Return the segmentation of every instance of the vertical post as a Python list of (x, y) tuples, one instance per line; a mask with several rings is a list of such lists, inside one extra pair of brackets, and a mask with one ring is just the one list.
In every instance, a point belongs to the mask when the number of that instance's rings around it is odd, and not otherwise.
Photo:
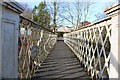
[(1, 80), (2, 76), (2, 71), (1, 67), (3, 66), (1, 66), (2, 56), (1, 57), (2, 54), (2, 45), (1, 47), (2, 43), (1, 32), (1, 24), (2, 12), (2, 5), (0, 3), (0, 80)]
[(11, 0), (9, 0), (9, 2), (6, 1), (8, 0), (4, 0), (4, 2), (0, 1), (0, 79), (3, 78), (17, 78), (18, 76), (18, 34), (19, 18), (19, 14), (22, 13), (23, 9), (17, 2), (13, 2), (13, 0), (12, 1), (11, 3)]
[(110, 73), (109, 77), (112, 78), (118, 78), (116, 79), (120, 78), (120, 19), (119, 21), (120, 17), (120, 3), (119, 2), (113, 5), (108, 8), (107, 8), (104, 10), (108, 15), (109, 16), (111, 17), (111, 25), (112, 23), (111, 28), (112, 28), (111, 35), (111, 47), (110, 62), (110, 71), (109, 75)]

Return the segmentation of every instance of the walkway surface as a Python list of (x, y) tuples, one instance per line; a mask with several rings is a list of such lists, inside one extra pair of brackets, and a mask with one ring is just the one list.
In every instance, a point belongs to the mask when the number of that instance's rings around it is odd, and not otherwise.
[(69, 78), (70, 80), (72, 77), (72, 80), (74, 79), (76, 80), (80, 80), (81, 78), (86, 80), (86, 79), (90, 78), (89, 77), (85, 71), (84, 73), (84, 70), (81, 66), (79, 62), (74, 54), (69, 48), (63, 41), (58, 41), (55, 46), (54, 48), (43, 63), (42, 64), (40, 68), (38, 69), (33, 77), (33, 79), (38, 79), (42, 78), (43, 79), (47, 78), (48, 80), (48, 78), (53, 80), (53, 78), (65, 79)]

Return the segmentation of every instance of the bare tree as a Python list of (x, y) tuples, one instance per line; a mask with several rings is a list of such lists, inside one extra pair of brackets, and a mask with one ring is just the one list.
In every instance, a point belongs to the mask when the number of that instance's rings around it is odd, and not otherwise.
[(21, 4), (24, 8), (24, 13), (23, 11), (22, 15), (28, 18), (30, 18), (30, 13), (31, 15), (32, 10), (27, 3), (21, 3)]
[(101, 20), (102, 19), (108, 16), (104, 13), (97, 13), (96, 15), (95, 13), (96, 20), (95, 21)]
[[(102, 19), (108, 16), (103, 12), (98, 12), (100, 13), (95, 14), (96, 20), (95, 21), (101, 20)], [(112, 2), (107, 2), (105, 3), (104, 8), (108, 8), (111, 4), (112, 5), (118, 1), (116, 0)]]
[(49, 11), (51, 15), (51, 24), (55, 25), (54, 26), (54, 32), (56, 28), (56, 27), (62, 23), (63, 19), (63, 17), (62, 19), (60, 15), (61, 13), (61, 2), (57, 1), (59, 0), (54, 0), (54, 2), (47, 3)]
[(63, 7), (64, 14), (61, 14), (61, 17), (66, 20), (74, 26), (75, 25), (74, 21), (75, 23), (75, 17), (74, 19), (75, 15), (74, 17), (75, 14), (73, 10), (72, 9), (74, 8), (71, 8), (71, 4), (69, 4), (68, 2), (64, 4), (67, 4), (64, 6)]
[(81, 2), (80, 0), (76, 0), (75, 2), (71, 3), (70, 4), (66, 3), (66, 6), (63, 7), (66, 14), (62, 14), (63, 17), (70, 23), (74, 26), (79, 26), (81, 21), (83, 22), (87, 20), (89, 12), (90, 12), (90, 9), (91, 5), (95, 4), (91, 1), (93, 0), (88, 0), (90, 1), (87, 0), (87, 2), (83, 1), (85, 2)]
[(54, 6), (54, 16), (53, 20), (54, 26), (54, 30), (55, 32), (55, 28), (57, 27), (56, 19), (57, 13), (57, 4), (56, 0), (54, 0), (54, 4), (53, 2)]

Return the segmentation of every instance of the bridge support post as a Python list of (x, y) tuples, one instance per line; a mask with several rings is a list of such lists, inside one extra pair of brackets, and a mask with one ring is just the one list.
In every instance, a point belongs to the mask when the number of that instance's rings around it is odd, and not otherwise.
[(111, 78), (115, 78), (119, 79), (120, 77), (120, 3), (119, 2), (115, 4), (106, 9), (105, 10), (105, 11), (108, 15), (109, 16), (113, 19), (111, 19), (111, 25), (112, 23), (111, 28), (112, 28), (111, 35), (111, 47), (110, 62), (110, 73), (109, 77)]
[(17, 78), (18, 76), (18, 31), (19, 21), (20, 17), (19, 19), (19, 14), (22, 13), (23, 9), (19, 4), (15, 2), (11, 2), (11, 0), (2, 0), (5, 2), (0, 1), (0, 79), (3, 78)]

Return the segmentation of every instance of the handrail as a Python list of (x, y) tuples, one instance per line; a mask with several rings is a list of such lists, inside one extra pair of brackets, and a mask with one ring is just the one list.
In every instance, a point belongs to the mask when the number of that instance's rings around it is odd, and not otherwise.
[(21, 22), (23, 18), (25, 20), (29, 22), (27, 24), (25, 23), (22, 24), (31, 25), (29, 24), (33, 25), (37, 25), (37, 27), (35, 26), (32, 27), (41, 28), (55, 34), (56, 33), (51, 30), (44, 27), (36, 22), (25, 17), (21, 15), (20, 16), (21, 21), (19, 22)]
[(68, 45), (78, 58), (88, 73), (92, 78), (108, 78), (109, 76), (109, 69), (110, 63), (109, 65), (110, 59), (110, 53), (111, 39), (110, 41), (111, 37), (111, 17), (108, 17), (99, 21), (79, 29), (79, 30), (64, 34), (64, 42)]
[(73, 32), (80, 30), (85, 28), (92, 27), (97, 24), (101, 23), (107, 20), (110, 20), (111, 18), (112, 17), (108, 17), (104, 18), (96, 22), (83, 26), (76, 30), (72, 31)]
[(47, 56), (50, 52), (51, 50), (54, 46), (56, 42), (57, 35), (53, 32), (50, 30), (46, 28), (45, 28), (37, 23), (33, 21), (22, 16), (20, 16), (20, 22), (19, 27), (18, 31), (19, 29), (18, 40), (18, 74), (19, 78), (31, 78), (34, 73), (41, 64), (43, 61)]

